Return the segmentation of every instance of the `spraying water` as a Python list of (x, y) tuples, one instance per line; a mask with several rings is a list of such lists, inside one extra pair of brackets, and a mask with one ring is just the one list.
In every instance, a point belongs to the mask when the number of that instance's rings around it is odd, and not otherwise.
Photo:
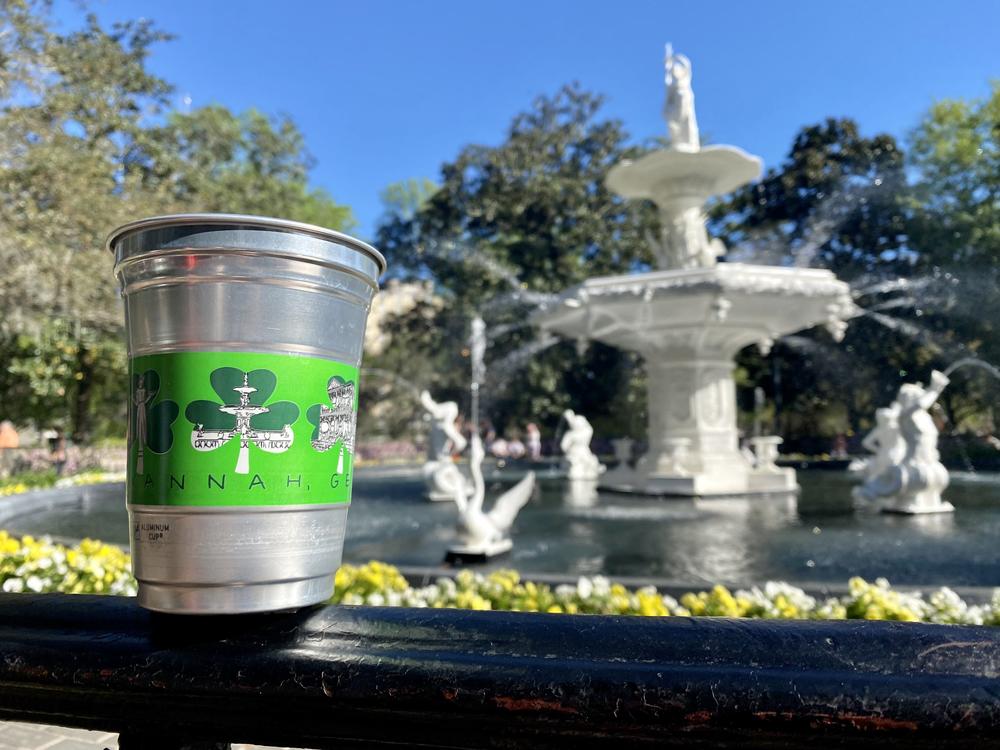
[(986, 371), (999, 381), (1000, 379), (1000, 369), (993, 365), (977, 358), (973, 357), (966, 357), (955, 362), (944, 370), (944, 375), (949, 376), (958, 369), (967, 366), (973, 366)]

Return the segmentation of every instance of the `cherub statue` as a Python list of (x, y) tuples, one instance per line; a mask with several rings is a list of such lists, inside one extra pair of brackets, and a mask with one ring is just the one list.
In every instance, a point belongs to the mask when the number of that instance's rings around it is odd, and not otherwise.
[(597, 479), (604, 472), (606, 468), (591, 451), (589, 446), (593, 436), (593, 429), (589, 422), (584, 416), (576, 414), (573, 410), (566, 410), (563, 415), (568, 426), (560, 441), (560, 448), (568, 465), (568, 478), (572, 480), (584, 479), (589, 480)]
[(455, 464), (452, 458), (452, 453), (461, 453), (466, 447), (467, 441), (454, 424), (458, 417), (458, 404), (453, 401), (436, 403), (426, 390), (420, 394), (420, 401), (434, 421), (428, 438), (428, 457), (423, 469), (429, 500), (444, 501), (453, 499), (457, 491), (467, 497), (472, 491), (468, 481)]
[(868, 458), (853, 462), (849, 468), (853, 471), (860, 471), (867, 482), (883, 475), (889, 467), (901, 463), (905, 453), (905, 444), (900, 435), (898, 417), (898, 409), (895, 405), (877, 409), (875, 415), (876, 423), (872, 430), (863, 438), (861, 445), (874, 455)]
[(666, 46), (665, 65), (665, 79), (667, 94), (663, 113), (667, 123), (671, 141), (671, 148), (684, 151), (697, 151), (701, 148), (695, 113), (694, 96), (691, 85), (692, 69), (690, 61), (685, 55), (674, 54), (670, 44)]
[(916, 383), (908, 383), (901, 385), (895, 401), (882, 415), (883, 429), (874, 436), (870, 435), (865, 439), (884, 453), (885, 468), (875, 467), (876, 473), (867, 473), (864, 483), (855, 489), (853, 494), (857, 499), (880, 502), (884, 510), (908, 513), (941, 512), (953, 510), (951, 504), (942, 500), (940, 494), (948, 485), (949, 478), (947, 470), (941, 463), (937, 446), (939, 432), (929, 411), (950, 380), (942, 372), (933, 371), (928, 387)]

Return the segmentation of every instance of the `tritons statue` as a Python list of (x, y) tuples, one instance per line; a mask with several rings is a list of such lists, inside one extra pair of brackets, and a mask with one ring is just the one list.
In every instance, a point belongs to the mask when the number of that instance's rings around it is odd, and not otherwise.
[(876, 426), (862, 443), (875, 454), (864, 467), (864, 482), (853, 490), (854, 497), (859, 501), (876, 503), (882, 511), (903, 513), (928, 513), (953, 511), (953, 505), (941, 499), (941, 492), (947, 487), (949, 480), (948, 471), (940, 461), (937, 443), (939, 432), (929, 411), (950, 380), (942, 372), (934, 371), (926, 388), (918, 383), (902, 384), (893, 405), (876, 413)]

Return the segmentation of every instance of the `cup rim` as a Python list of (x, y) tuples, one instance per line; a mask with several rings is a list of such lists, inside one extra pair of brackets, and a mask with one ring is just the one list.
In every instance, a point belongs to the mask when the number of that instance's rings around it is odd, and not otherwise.
[(219, 213), (183, 213), (147, 217), (126, 223), (113, 230), (105, 239), (105, 250), (115, 253), (115, 245), (126, 236), (136, 232), (155, 228), (190, 225), (202, 225), (237, 226), (269, 229), (305, 234), (321, 239), (333, 241), (359, 251), (374, 260), (379, 268), (379, 276), (386, 271), (387, 265), (385, 257), (374, 247), (356, 238), (338, 231), (299, 221), (254, 215)]

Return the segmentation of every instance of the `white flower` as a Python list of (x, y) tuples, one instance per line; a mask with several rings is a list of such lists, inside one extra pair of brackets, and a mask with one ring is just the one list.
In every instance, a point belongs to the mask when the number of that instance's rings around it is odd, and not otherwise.
[(594, 592), (596, 583), (600, 580), (605, 580), (598, 577), (592, 581), (585, 577), (580, 577), (577, 582), (576, 590), (579, 597), (584, 600), (589, 599)]
[(26, 584), (27, 588), (32, 591), (37, 593), (42, 591), (44, 587), (44, 583), (42, 579), (37, 576), (31, 576), (27, 579)]
[(579, 589), (568, 584), (561, 584), (555, 587), (554, 593), (560, 600), (568, 600), (578, 593)]
[(24, 581), (19, 578), (9, 578), (3, 582), (2, 588), (4, 592), (13, 593), (21, 593), (24, 589)]

